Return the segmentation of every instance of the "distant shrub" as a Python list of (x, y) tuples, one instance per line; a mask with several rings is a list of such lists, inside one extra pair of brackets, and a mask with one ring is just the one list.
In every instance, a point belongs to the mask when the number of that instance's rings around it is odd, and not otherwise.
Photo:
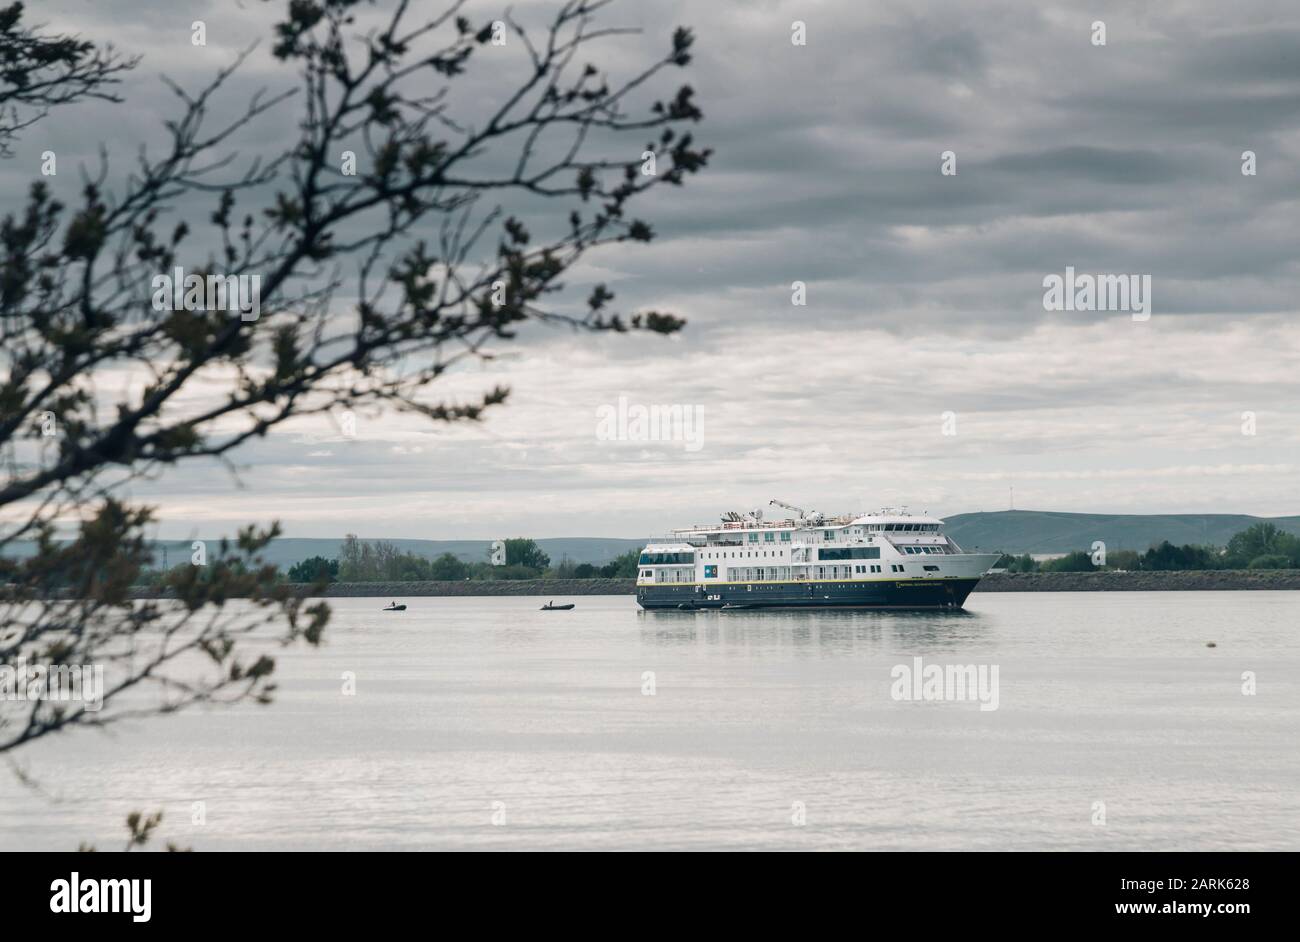
[(469, 566), (451, 553), (445, 553), (433, 560), (430, 566), (430, 575), (432, 579), (440, 581), (459, 581), (467, 578), (469, 571)]
[(1140, 569), (1152, 571), (1192, 570), (1207, 570), (1221, 568), (1224, 560), (1218, 550), (1213, 547), (1190, 545), (1176, 546), (1165, 540), (1158, 546), (1148, 549), (1140, 559)]
[(338, 582), (339, 562), (335, 559), (327, 559), (318, 555), (301, 561), (289, 568), (287, 575), (288, 581), (295, 583)]
[(1135, 550), (1115, 550), (1107, 554), (1106, 569), (1130, 571), (1140, 569), (1140, 556)]
[(637, 577), (640, 549), (632, 549), (620, 555), (599, 569), (599, 575), (604, 578), (633, 578)]
[(1099, 567), (1093, 566), (1090, 553), (1082, 551), (1075, 551), (1060, 558), (1044, 562), (1040, 567), (1042, 571), (1051, 572), (1079, 572), (1094, 571)]
[(1039, 563), (1030, 555), (1026, 553), (1020, 556), (1004, 556), (1002, 559), (1007, 561), (1002, 564), (1002, 568), (1006, 568), (1009, 572), (1024, 573), (1029, 573), (1039, 571), (1040, 567)]

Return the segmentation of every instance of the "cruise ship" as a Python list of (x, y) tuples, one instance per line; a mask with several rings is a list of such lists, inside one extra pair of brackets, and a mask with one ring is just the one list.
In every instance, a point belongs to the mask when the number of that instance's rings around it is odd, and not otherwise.
[(640, 555), (636, 599), (643, 609), (832, 608), (933, 609), (960, 608), (979, 580), (998, 561), (998, 554), (967, 553), (942, 533), (942, 519), (909, 513), (906, 509), (884, 509), (874, 513), (830, 517), (775, 500), (770, 503), (796, 515), (782, 520), (764, 520), (763, 510), (726, 513), (719, 524), (675, 529), (668, 538), (649, 542)]

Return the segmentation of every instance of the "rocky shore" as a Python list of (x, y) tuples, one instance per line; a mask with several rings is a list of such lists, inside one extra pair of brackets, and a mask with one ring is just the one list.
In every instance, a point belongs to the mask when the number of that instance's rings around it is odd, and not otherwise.
[(984, 577), (976, 588), (977, 592), (1075, 591), (1189, 591), (1212, 590), (1300, 590), (1300, 570), (1201, 570), (1195, 571), (1037, 573), (994, 573)]
[[(976, 592), (1269, 590), (1300, 590), (1300, 570), (1226, 570), (1222, 571), (1028, 573), (995, 573), (984, 577), (976, 588)], [(634, 593), (634, 581), (630, 579), (548, 579), (544, 580), (381, 583), (337, 583), (329, 587), (327, 597), (385, 597), (391, 599), (425, 596), (530, 596), (625, 595)]]

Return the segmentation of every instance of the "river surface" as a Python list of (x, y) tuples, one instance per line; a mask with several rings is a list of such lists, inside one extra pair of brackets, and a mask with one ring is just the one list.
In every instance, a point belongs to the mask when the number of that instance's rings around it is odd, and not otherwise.
[[(237, 849), (585, 849), (1300, 850), (1300, 592), (1255, 592), (975, 593), (961, 613), (640, 613), (631, 597), (578, 597), (571, 612), (540, 612), (532, 597), (417, 598), (405, 613), (380, 613), (384, 599), (337, 599), (324, 646), (277, 651), (279, 691), (271, 706), (197, 710), (119, 727), (111, 734), (85, 730), (48, 738), (17, 754), (32, 788), (0, 765), (0, 849), (74, 849), (84, 841), (106, 850), (123, 844), (128, 811), (165, 811), (158, 838), (202, 851)], [(988, 695), (996, 667), (996, 699), (902, 699), (924, 689), (899, 677), (920, 665), (984, 667)]]

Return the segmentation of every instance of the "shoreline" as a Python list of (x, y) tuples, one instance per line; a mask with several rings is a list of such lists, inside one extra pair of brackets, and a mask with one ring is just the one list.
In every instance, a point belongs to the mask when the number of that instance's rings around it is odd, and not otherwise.
[[(1300, 570), (1207, 570), (1191, 571), (1040, 573), (996, 573), (984, 576), (973, 592), (1180, 591), (1203, 591), (1300, 590)], [(335, 583), (320, 597), (331, 598), (358, 597), (399, 599), (403, 597), (507, 596), (563, 597), (585, 595), (631, 595), (636, 592), (633, 579), (537, 579), (448, 582), (370, 583)]]

